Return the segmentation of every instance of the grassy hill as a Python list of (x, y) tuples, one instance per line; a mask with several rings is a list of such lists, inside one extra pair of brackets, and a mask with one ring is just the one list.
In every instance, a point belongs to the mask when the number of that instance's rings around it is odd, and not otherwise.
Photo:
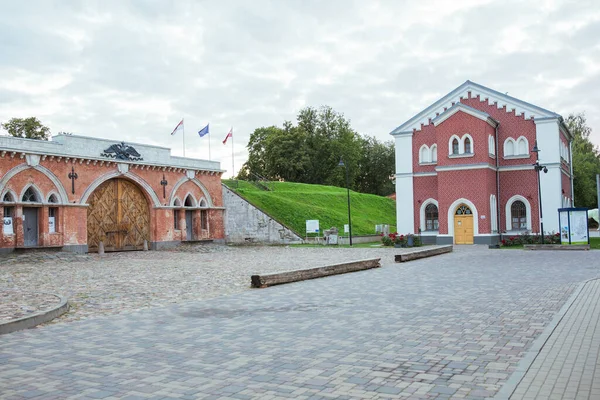
[[(223, 183), (254, 205), (303, 236), (306, 228), (306, 220), (319, 220), (320, 229), (323, 230), (335, 226), (343, 233), (344, 224), (348, 224), (347, 195), (346, 189), (329, 186), (282, 182), (268, 182), (271, 191), (262, 190), (248, 182), (242, 181), (223, 180)], [(390, 224), (390, 232), (394, 232), (396, 218), (395, 201), (388, 198), (369, 194), (363, 194), (350, 191), (351, 205), (352, 229), (352, 235), (375, 234), (375, 224)]]

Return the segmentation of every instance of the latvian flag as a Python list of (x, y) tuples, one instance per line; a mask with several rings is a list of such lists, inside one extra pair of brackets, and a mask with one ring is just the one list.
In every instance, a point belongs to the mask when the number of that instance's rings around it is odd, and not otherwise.
[(233, 128), (230, 129), (230, 130), (223, 141), (224, 146), (225, 145), (228, 139), (231, 138), (232, 138), (232, 134)]
[(175, 128), (172, 132), (171, 135), (173, 135), (179, 130), (183, 129), (184, 125), (184, 120), (182, 119)]

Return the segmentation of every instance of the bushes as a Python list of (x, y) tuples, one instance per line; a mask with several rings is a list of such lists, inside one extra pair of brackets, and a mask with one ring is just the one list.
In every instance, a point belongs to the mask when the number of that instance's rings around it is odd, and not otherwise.
[(412, 234), (401, 235), (396, 232), (382, 237), (382, 242), (384, 246), (407, 247), (416, 247), (421, 246), (421, 242), (420, 237)]
[[(519, 246), (527, 244), (541, 244), (541, 235), (537, 234), (532, 234), (526, 230), (525, 232), (519, 235), (506, 237), (501, 242), (501, 246), (504, 247)], [(544, 244), (560, 244), (560, 235), (561, 234), (557, 233), (544, 234)]]

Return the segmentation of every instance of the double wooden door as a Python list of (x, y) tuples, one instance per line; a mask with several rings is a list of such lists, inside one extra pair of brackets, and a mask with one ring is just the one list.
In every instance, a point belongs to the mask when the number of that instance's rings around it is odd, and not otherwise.
[(96, 189), (90, 197), (87, 215), (88, 243), (88, 252), (97, 251), (100, 240), (104, 243), (105, 251), (139, 250), (143, 249), (144, 240), (150, 241), (150, 219), (148, 203), (143, 193), (134, 183), (123, 179), (113, 179), (105, 182)]

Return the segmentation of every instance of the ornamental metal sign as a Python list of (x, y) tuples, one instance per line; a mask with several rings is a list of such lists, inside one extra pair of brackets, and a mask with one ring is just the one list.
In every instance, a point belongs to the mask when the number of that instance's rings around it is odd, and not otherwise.
[(135, 161), (139, 161), (143, 160), (140, 154), (131, 146), (122, 142), (119, 144), (114, 144), (109, 147), (102, 152), (101, 155), (103, 157), (113, 158), (118, 160)]

